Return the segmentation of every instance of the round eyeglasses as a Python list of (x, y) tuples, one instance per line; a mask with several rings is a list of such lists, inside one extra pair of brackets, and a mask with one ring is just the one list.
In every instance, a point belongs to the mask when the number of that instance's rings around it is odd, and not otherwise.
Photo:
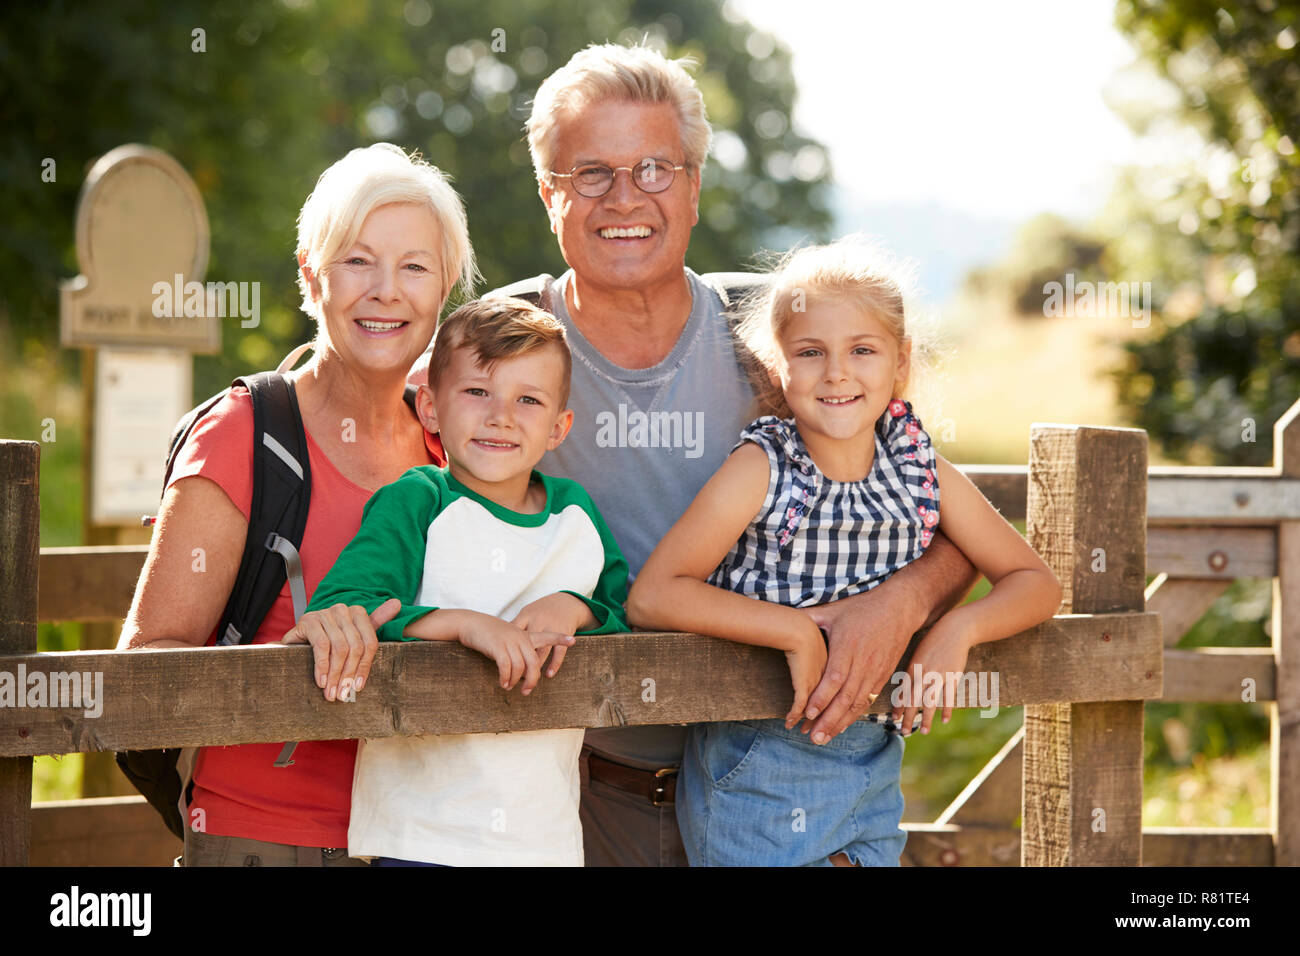
[(598, 198), (611, 190), (617, 171), (627, 170), (633, 183), (642, 191), (648, 193), (658, 193), (667, 190), (672, 184), (676, 171), (686, 169), (685, 165), (676, 165), (666, 160), (646, 157), (634, 167), (627, 166), (611, 167), (605, 164), (589, 163), (577, 165), (568, 173), (550, 171), (552, 176), (571, 179), (576, 192), (587, 198)]

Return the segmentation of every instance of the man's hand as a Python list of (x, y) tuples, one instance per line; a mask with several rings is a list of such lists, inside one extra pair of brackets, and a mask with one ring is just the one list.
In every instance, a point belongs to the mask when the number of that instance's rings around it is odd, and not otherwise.
[(814, 743), (822, 744), (832, 739), (865, 713), (886, 683), (913, 635), (915, 615), (906, 590), (887, 590), (883, 585), (872, 590), (825, 605), (803, 609), (828, 636), (829, 652), (824, 675), (809, 699), (806, 714), (813, 723), (804, 722), (803, 733), (810, 733)]
[(825, 674), (810, 699), (807, 714), (816, 721), (804, 727), (815, 743), (826, 743), (864, 714), (888, 681), (892, 669), (901, 658), (913, 634), (959, 604), (980, 576), (973, 565), (945, 535), (938, 531), (924, 554), (874, 589), (826, 605), (802, 609), (828, 634), (829, 656)]
[[(570, 594), (557, 592), (525, 605), (510, 623), (523, 630), (574, 635), (576, 631), (596, 626), (597, 622), (587, 605)], [(546, 671), (547, 677), (554, 677), (561, 666), (569, 645), (557, 643), (538, 648), (539, 664), (545, 663), (547, 649), (551, 654), (550, 664)]]

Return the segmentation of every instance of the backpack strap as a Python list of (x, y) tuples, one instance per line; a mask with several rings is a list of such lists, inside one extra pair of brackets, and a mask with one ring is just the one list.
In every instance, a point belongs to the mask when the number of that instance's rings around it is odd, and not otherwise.
[(216, 632), (218, 645), (250, 644), (286, 580), (286, 566), (271, 546), (278, 537), (296, 548), (302, 541), (310, 502), (311, 478), (306, 436), (292, 383), (276, 372), (263, 372), (236, 379), (232, 386), (242, 384), (251, 392), (254, 419), (252, 500), (244, 552), (237, 578)]
[(484, 298), (512, 297), (521, 299), (541, 308), (548, 308), (543, 303), (544, 293), (549, 284), (554, 281), (550, 274), (540, 274), (527, 279), (521, 280), (488, 293)]
[(766, 406), (765, 397), (770, 393), (771, 385), (767, 371), (737, 333), (737, 329), (745, 314), (747, 304), (767, 288), (769, 276), (763, 274), (735, 272), (717, 272), (700, 275), (701, 280), (718, 294), (722, 302), (738, 363), (745, 372), (755, 393), (759, 398), (760, 411), (765, 413), (772, 410)]

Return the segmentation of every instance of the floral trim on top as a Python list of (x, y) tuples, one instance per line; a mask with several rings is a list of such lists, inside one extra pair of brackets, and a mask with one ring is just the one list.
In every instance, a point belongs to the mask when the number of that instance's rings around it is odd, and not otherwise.
[(917, 509), (925, 525), (919, 534), (923, 546), (928, 546), (933, 537), (933, 529), (939, 524), (939, 509), (934, 500), (937, 483), (935, 472), (936, 460), (931, 442), (913, 411), (911, 404), (901, 399), (895, 399), (890, 402), (886, 413), (892, 420), (885, 433), (893, 438), (890, 451), (902, 451), (902, 459), (924, 469), (924, 480), (920, 482), (920, 490), (924, 492), (926, 501), (917, 500)]
[(874, 425), (875, 458), (868, 474), (858, 481), (841, 482), (828, 478), (817, 469), (793, 419), (762, 416), (743, 429), (737, 446), (750, 441), (765, 450), (772, 471), (762, 506), (707, 581), (712, 585), (792, 607), (816, 606), (873, 588), (925, 551), (939, 522), (940, 491), (931, 441), (907, 402), (898, 399), (888, 405)]

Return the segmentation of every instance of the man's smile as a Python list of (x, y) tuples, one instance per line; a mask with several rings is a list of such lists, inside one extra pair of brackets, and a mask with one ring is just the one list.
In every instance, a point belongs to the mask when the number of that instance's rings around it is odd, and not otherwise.
[(604, 239), (634, 239), (647, 238), (655, 231), (647, 225), (635, 225), (627, 227), (604, 227), (598, 230), (599, 235)]

